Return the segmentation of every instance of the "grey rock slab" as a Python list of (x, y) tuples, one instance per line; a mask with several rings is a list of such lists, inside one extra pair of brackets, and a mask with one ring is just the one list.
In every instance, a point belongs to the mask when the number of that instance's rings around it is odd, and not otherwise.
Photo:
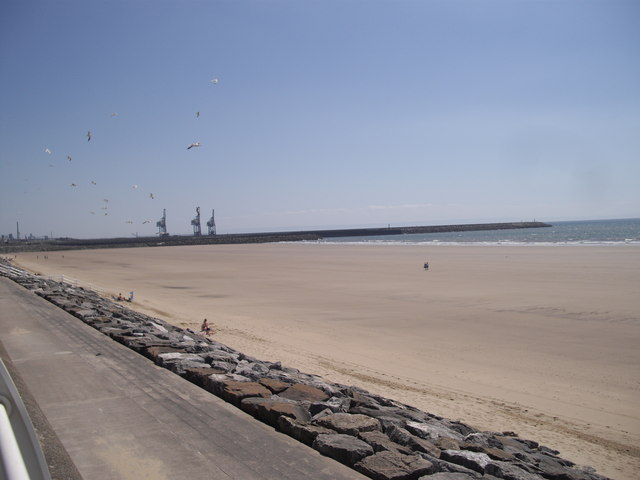
[(419, 478), (418, 480), (472, 480), (478, 478), (464, 473), (456, 472), (440, 472), (432, 475), (424, 476)]
[(264, 398), (261, 396), (244, 397), (240, 403), (240, 408), (254, 417), (276, 428), (278, 425), (278, 421), (281, 416), (285, 416), (290, 417), (302, 422), (308, 422), (310, 418), (309, 412), (297, 402), (281, 399), (276, 397), (268, 398)]
[(97, 315), (97, 311), (93, 309), (82, 309), (75, 312), (75, 316), (83, 320), (88, 319), (86, 318), (92, 317)]
[(349, 408), (350, 400), (348, 397), (333, 397), (325, 402), (315, 402), (311, 404), (309, 408), (312, 415), (316, 415), (322, 412), (326, 412), (322, 415), (328, 414), (335, 413), (347, 413)]
[(281, 397), (297, 401), (303, 401), (314, 402), (327, 400), (330, 397), (326, 393), (319, 389), (309, 385), (301, 384), (296, 384), (277, 394)]
[[(472, 478), (482, 478), (486, 476), (483, 474), (469, 468), (453, 463), (448, 462), (423, 452), (417, 453), (422, 457), (428, 460), (433, 463), (437, 472), (448, 473), (461, 473), (466, 475)], [(491, 477), (483, 480), (490, 480), (495, 477)]]
[(170, 352), (166, 353), (159, 354), (156, 360), (160, 366), (169, 366), (176, 363), (181, 362), (190, 362), (203, 365), (204, 361), (202, 357), (196, 354), (183, 353), (177, 352)]
[(379, 431), (372, 431), (370, 432), (359, 432), (358, 437), (366, 442), (373, 447), (374, 451), (377, 452), (388, 450), (389, 451), (394, 451), (408, 455), (413, 453), (409, 447), (401, 445), (392, 441), (386, 434)]
[(337, 431), (335, 432), (356, 436), (361, 432), (380, 431), (380, 424), (378, 420), (364, 415), (344, 413), (336, 413), (334, 414), (327, 415), (313, 421), (318, 425)]
[(237, 406), (240, 406), (242, 400), (251, 397), (257, 397), (268, 398), (273, 394), (265, 387), (255, 382), (251, 382), (235, 381), (231, 380), (226, 382), (220, 396), (225, 400)]
[(365, 442), (350, 435), (340, 434), (321, 434), (317, 436), (312, 445), (312, 447), (321, 453), (338, 461), (346, 465), (352, 466), (365, 457), (374, 454), (373, 448)]
[[(484, 470), (486, 473), (505, 480), (544, 480), (544, 477), (533, 473), (528, 472), (511, 463), (498, 461), (487, 463)], [(564, 478), (570, 478), (569, 476)]]
[(485, 467), (491, 463), (490, 457), (484, 453), (474, 452), (463, 450), (442, 450), (440, 457), (443, 460), (463, 466), (481, 473), (485, 473)]
[(211, 367), (221, 370), (228, 373), (236, 371), (235, 370), (236, 366), (234, 363), (230, 363), (221, 361), (213, 361), (210, 363)]
[(428, 474), (433, 472), (434, 468), (433, 464), (417, 455), (405, 455), (395, 452), (387, 451), (383, 451), (367, 457), (355, 464), (354, 468), (374, 480), (417, 480), (420, 476)]
[(385, 432), (392, 441), (408, 447), (413, 451), (427, 453), (437, 458), (440, 457), (440, 449), (430, 442), (412, 434), (405, 429), (392, 425)]
[(260, 384), (264, 386), (270, 390), (274, 393), (277, 394), (287, 389), (291, 385), (287, 383), (276, 379), (268, 378), (261, 378), (259, 381)]
[(236, 366), (233, 372), (239, 375), (245, 376), (249, 378), (254, 381), (258, 381), (266, 375), (268, 374), (268, 368), (264, 365), (254, 363), (254, 364), (242, 366)]
[(247, 382), (251, 381), (248, 378), (237, 375), (230, 374), (213, 374), (206, 377), (203, 381), (203, 386), (206, 390), (215, 395), (221, 397), (224, 390), (226, 386), (228, 381), (242, 381)]
[(464, 441), (470, 444), (476, 445), (484, 447), (503, 448), (503, 443), (497, 438), (495, 434), (488, 432), (475, 432), (464, 437)]
[(438, 423), (427, 423), (410, 421), (406, 423), (406, 429), (410, 432), (424, 439), (434, 441), (441, 437), (451, 438), (457, 441), (463, 441), (464, 437), (458, 432)]
[(311, 446), (318, 435), (323, 434), (334, 434), (332, 430), (305, 422), (300, 422), (294, 418), (282, 415), (278, 419), (278, 429), (282, 432), (307, 445)]

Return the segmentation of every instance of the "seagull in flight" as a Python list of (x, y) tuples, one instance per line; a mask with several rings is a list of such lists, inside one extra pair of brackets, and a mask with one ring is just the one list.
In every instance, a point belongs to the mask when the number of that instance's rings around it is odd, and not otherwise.
[(133, 184), (135, 185), (132, 185), (132, 189), (138, 189), (138, 185), (137, 184)]
[(86, 135), (89, 142), (91, 140), (92, 136), (92, 135), (91, 131), (88, 131)]
[(146, 220), (141, 223), (144, 224), (150, 223), (150, 220)]
[(91, 183), (91, 184), (96, 185), (98, 184), (96, 182), (92, 180)]
[(191, 143), (187, 148), (188, 150), (194, 147), (200, 147), (201, 145), (201, 143), (199, 142), (193, 142), (195, 143)]
[(48, 154), (51, 155), (51, 153), (50, 149), (46, 148), (45, 149), (44, 151)]
[(73, 187), (77, 187), (77, 186), (75, 183), (71, 183), (70, 186)]
[(125, 222), (128, 224), (133, 224), (133, 221), (129, 220)]
[(200, 114), (199, 110), (197, 113), (196, 111), (196, 118), (199, 118)]
[(219, 83), (219, 79), (217, 78), (213, 78), (211, 81), (211, 83), (215, 85)]
[(155, 198), (153, 193), (150, 193), (149, 195), (150, 199), (154, 199)]
[(111, 117), (115, 117), (119, 115), (117, 112), (113, 112), (112, 114), (111, 112)]
[(72, 161), (72, 157), (69, 155), (67, 155), (67, 157), (68, 161)]

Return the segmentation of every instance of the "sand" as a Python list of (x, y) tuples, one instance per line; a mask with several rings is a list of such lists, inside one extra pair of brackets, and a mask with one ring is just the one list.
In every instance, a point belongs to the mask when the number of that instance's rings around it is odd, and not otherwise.
[[(182, 327), (196, 329), (205, 316), (214, 326), (216, 339), (257, 358), (274, 361), (345, 384), (354, 385), (441, 416), (462, 421), (482, 430), (511, 431), (561, 451), (562, 456), (616, 479), (635, 479), (640, 468), (640, 251), (639, 245), (559, 247), (338, 245), (321, 243), (199, 246), (54, 252), (18, 254), (19, 265), (46, 275), (63, 274), (88, 283), (111, 295), (136, 291), (133, 307)], [(430, 262), (429, 272), (423, 269), (424, 261)]]

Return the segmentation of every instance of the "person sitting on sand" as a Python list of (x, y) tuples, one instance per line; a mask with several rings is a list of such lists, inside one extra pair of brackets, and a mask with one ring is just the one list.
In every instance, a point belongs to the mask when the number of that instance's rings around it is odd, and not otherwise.
[(210, 335), (212, 332), (212, 328), (209, 326), (208, 321), (206, 318), (203, 321), (201, 328), (201, 333), (205, 333), (206, 335)]
[(119, 293), (117, 299), (115, 300), (119, 301), (123, 301), (125, 300), (121, 293)]

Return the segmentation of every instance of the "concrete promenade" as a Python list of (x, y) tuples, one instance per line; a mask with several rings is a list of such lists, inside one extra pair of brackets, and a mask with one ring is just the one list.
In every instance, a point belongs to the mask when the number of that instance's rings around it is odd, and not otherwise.
[(39, 436), (54, 478), (78, 478), (76, 471), (86, 480), (146, 479), (243, 479), (366, 479), (358, 473), (255, 420), (241, 411), (105, 336), (79, 320), (11, 281), (0, 276), (0, 352), (22, 394)]

